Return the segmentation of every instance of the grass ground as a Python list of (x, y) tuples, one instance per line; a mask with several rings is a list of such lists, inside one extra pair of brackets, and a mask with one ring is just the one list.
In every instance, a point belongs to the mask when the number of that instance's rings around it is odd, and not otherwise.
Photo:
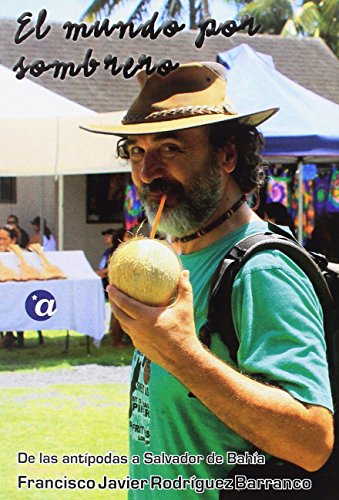
[[(18, 476), (26, 476), (30, 479), (61, 479), (65, 477), (77, 479), (87, 479), (100, 482), (105, 474), (110, 478), (124, 478), (128, 473), (128, 464), (107, 464), (93, 465), (64, 463), (69, 455), (85, 455), (122, 457), (128, 455), (127, 422), (128, 402), (128, 385), (124, 384), (71, 385), (67, 384), (35, 388), (2, 388), (0, 392), (0, 413), (1, 417), (0, 440), (0, 499), (9, 500), (15, 499), (33, 500), (40, 499), (77, 500), (126, 499), (126, 491), (87, 489), (18, 489)], [(39, 346), (36, 332), (25, 332), (25, 349), (0, 350), (0, 371), (26, 370), (28, 377), (31, 370), (41, 370), (63, 368), (82, 364), (125, 365), (131, 362), (132, 346), (116, 349), (111, 348), (109, 336), (105, 337), (100, 348), (91, 347), (89, 357), (86, 348), (86, 337), (70, 331), (69, 353), (64, 353), (66, 332), (44, 332), (44, 345)], [(18, 452), (33, 456), (34, 463), (18, 463)], [(54, 463), (45, 463), (48, 459), (40, 459), (40, 451), (43, 457), (54, 457)]]
[[(32, 389), (2, 389), (0, 393), (1, 421), (1, 440), (0, 457), (1, 471), (0, 498), (5, 500), (28, 499), (75, 499), (80, 500), (95, 499), (126, 499), (126, 491), (97, 490), (37, 489), (18, 488), (18, 476), (26, 476), (30, 479), (61, 479), (65, 476), (74, 479), (90, 479), (101, 483), (103, 474), (113, 478), (124, 478), (128, 473), (128, 466), (124, 464), (92, 465), (63, 463), (64, 456), (86, 454), (97, 456), (105, 456), (109, 454), (120, 457), (128, 455), (127, 426), (128, 385), (97, 385), (93, 386), (63, 385)], [(19, 453), (22, 460), (28, 455), (34, 457), (35, 463), (18, 463)], [(40, 452), (45, 457), (54, 456), (57, 463), (43, 463), (49, 459), (40, 459)]]
[(133, 349), (131, 345), (121, 348), (111, 348), (111, 338), (106, 334), (103, 339), (99, 348), (95, 347), (91, 339), (89, 339), (90, 345), (90, 354), (87, 353), (87, 337), (72, 331), (69, 332), (69, 343), (68, 352), (65, 352), (67, 331), (43, 331), (44, 345), (38, 345), (38, 336), (36, 332), (25, 332), (24, 336), (25, 340), (25, 345), (24, 349), (19, 349), (14, 346), (11, 350), (5, 349), (0, 349), (0, 371), (27, 370), (35, 368), (40, 369), (47, 369), (81, 365), (83, 364), (94, 363), (106, 366), (118, 366), (130, 364)]

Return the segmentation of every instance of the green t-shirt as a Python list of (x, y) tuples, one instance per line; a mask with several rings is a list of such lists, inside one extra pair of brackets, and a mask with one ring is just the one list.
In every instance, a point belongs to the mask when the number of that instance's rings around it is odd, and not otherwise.
[[(196, 398), (189, 397), (189, 391), (174, 377), (136, 351), (134, 356), (132, 368), (130, 419), (130, 459), (140, 463), (131, 464), (130, 477), (148, 480), (144, 490), (129, 490), (129, 499), (172, 499), (191, 498), (218, 499), (218, 493), (211, 479), (224, 478), (234, 465), (226, 464), (226, 452), (233, 451), (240, 453), (251, 449), (252, 445), (227, 427)], [(269, 381), (278, 384), (300, 401), (332, 408), (332, 403), (328, 375), (320, 304), (306, 275), (286, 256), (278, 251), (265, 251), (249, 260), (236, 277), (232, 294), (233, 321), (240, 340), (238, 359), (240, 369), (248, 373), (260, 374)], [(221, 259), (240, 239), (268, 228), (262, 221), (245, 225), (206, 248), (193, 253), (181, 256), (184, 268), (190, 270), (190, 277), (193, 288), (196, 331), (205, 323), (208, 305), (208, 294), (213, 275)], [(220, 358), (233, 365), (227, 348), (217, 335), (212, 335), (211, 350)], [(212, 454), (222, 457), (222, 463), (210, 464)]]

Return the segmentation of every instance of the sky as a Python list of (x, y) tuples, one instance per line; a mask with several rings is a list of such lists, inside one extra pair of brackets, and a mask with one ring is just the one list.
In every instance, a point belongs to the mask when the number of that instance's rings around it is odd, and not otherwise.
[[(8, 17), (17, 19), (23, 12), (32, 12), (34, 20), (41, 9), (45, 8), (47, 11), (47, 21), (54, 21), (62, 23), (67, 20), (78, 21), (81, 15), (91, 3), (91, 0), (0, 0), (0, 18)], [(211, 16), (219, 22), (222, 22), (228, 19), (233, 19), (234, 13), (233, 8), (225, 4), (225, 0), (211, 0), (210, 4), (212, 11)], [(125, 20), (129, 10), (128, 5), (131, 9), (135, 4), (134, 0), (126, 1), (122, 3), (126, 5), (116, 13), (113, 18), (116, 20)], [(151, 11), (158, 11), (157, 4), (165, 3), (160, 0), (154, 0), (154, 6)]]

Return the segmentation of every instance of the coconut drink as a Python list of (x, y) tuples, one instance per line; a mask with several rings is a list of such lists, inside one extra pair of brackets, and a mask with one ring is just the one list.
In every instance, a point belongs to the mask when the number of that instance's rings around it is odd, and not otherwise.
[(179, 257), (170, 245), (165, 241), (142, 237), (136, 237), (124, 243), (121, 243), (112, 256), (109, 262), (108, 269), (108, 274), (109, 282), (121, 291), (136, 300), (151, 306), (167, 306), (174, 302), (177, 295), (178, 283), (182, 267)]
[(177, 254), (171, 246), (166, 241), (154, 239), (161, 215), (166, 199), (166, 195), (163, 195), (160, 202), (151, 233), (150, 238), (142, 237), (137, 237), (119, 245), (119, 246), (112, 255), (108, 265), (108, 274), (109, 282), (121, 291), (138, 301), (151, 306), (160, 306), (164, 307), (169, 305), (176, 299), (179, 279), (182, 269), (181, 262)]

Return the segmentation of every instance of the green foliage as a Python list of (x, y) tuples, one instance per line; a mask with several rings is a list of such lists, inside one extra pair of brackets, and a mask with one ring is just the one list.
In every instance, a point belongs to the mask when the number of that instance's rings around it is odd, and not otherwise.
[[(294, 3), (290, 0), (254, 0), (241, 10), (239, 14), (240, 16), (245, 15), (254, 16), (257, 23), (262, 25), (261, 33), (280, 34), (286, 23), (290, 20), (294, 21)], [(297, 33), (299, 29), (299, 25), (295, 25)]]
[(339, 56), (339, 4), (338, 0), (318, 0), (314, 2), (318, 5), (319, 13), (319, 18), (318, 33), (321, 38), (323, 38), (337, 56)]
[(239, 11), (239, 18), (245, 15), (254, 16), (257, 24), (261, 24), (261, 33), (279, 34), (285, 36), (320, 36), (327, 43), (334, 53), (338, 55), (338, 37), (339, 27), (338, 23), (339, 15), (339, 4), (338, 0), (322, 0), (304, 1), (299, 7), (294, 0), (253, 0)]
[(24, 370), (33, 368), (42, 369), (57, 368), (74, 366), (86, 364), (96, 364), (106, 366), (118, 366), (127, 365), (131, 363), (133, 348), (132, 344), (124, 347), (113, 348), (111, 344), (111, 338), (108, 334), (104, 337), (99, 348), (93, 346), (93, 339), (89, 338), (89, 353), (88, 355), (87, 337), (81, 334), (69, 331), (69, 346), (66, 353), (66, 331), (43, 331), (44, 342), (43, 345), (38, 345), (38, 337), (37, 332), (25, 332), (24, 336), (25, 340), (25, 345), (24, 349), (19, 349), (14, 346), (11, 350), (5, 349), (0, 349), (0, 371)]
[(81, 19), (85, 21), (92, 22), (97, 18), (109, 16), (113, 9), (124, 4), (124, 0), (92, 0), (85, 12), (82, 14)]
[(292, 15), (292, 19), (296, 26), (300, 27), (300, 31), (307, 35), (314, 35), (316, 29), (319, 24), (320, 17), (319, 12), (316, 5), (312, 1), (308, 1), (303, 4), (300, 8), (296, 9)]
[[(291, 0), (224, 0), (225, 4), (234, 4), (238, 10), (238, 16), (239, 20), (244, 16), (254, 16), (257, 24), (262, 24), (261, 33), (278, 34), (285, 36), (320, 36), (338, 56), (339, 54), (338, 38), (339, 28), (339, 0), (317, 0), (298, 2)], [(159, 19), (163, 21), (169, 18), (176, 19), (179, 23), (187, 12), (189, 16), (189, 29), (197, 29), (199, 22), (210, 17), (210, 10), (211, 0), (202, 0), (198, 3), (194, 0), (164, 0)], [(96, 19), (110, 16), (119, 7), (125, 4), (134, 5), (128, 21), (141, 21), (150, 16), (151, 0), (139, 0), (135, 2), (128, 0), (92, 0), (88, 7), (82, 16), (82, 20), (92, 22)]]

